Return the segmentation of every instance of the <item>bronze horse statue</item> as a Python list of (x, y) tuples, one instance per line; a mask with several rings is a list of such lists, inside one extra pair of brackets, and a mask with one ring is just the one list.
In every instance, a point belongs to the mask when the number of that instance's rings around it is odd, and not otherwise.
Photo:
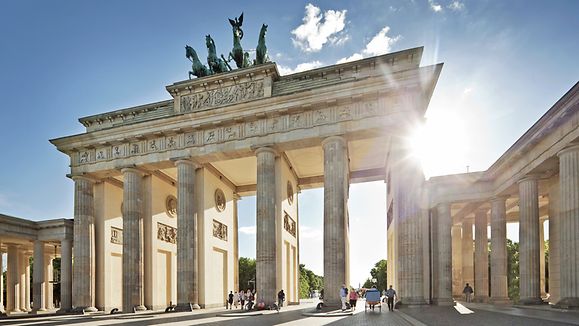
[(243, 32), (241, 28), (243, 21), (243, 12), (241, 15), (233, 20), (229, 19), (231, 25), (233, 30), (233, 48), (228, 57), (228, 62), (232, 59), (235, 61), (237, 68), (241, 68), (245, 67), (244, 64), (244, 53), (240, 41), (243, 37)]
[(209, 69), (204, 65), (201, 62), (196, 52), (193, 48), (188, 45), (185, 46), (186, 52), (186, 58), (190, 60), (192, 63), (192, 71), (189, 71), (189, 78), (190, 80), (192, 75), (193, 75), (199, 78), (202, 77), (209, 75), (210, 73)]
[(259, 35), (258, 44), (256, 48), (256, 55), (255, 64), (257, 65), (269, 62), (269, 59), (267, 55), (267, 48), (265, 42), (265, 37), (267, 30), (268, 25), (264, 24), (263, 23)]
[(218, 73), (230, 71), (229, 70), (225, 62), (225, 61), (219, 58), (216, 53), (216, 49), (214, 41), (209, 34), (206, 37), (206, 44), (208, 51), (207, 61), (209, 68), (212, 73)]

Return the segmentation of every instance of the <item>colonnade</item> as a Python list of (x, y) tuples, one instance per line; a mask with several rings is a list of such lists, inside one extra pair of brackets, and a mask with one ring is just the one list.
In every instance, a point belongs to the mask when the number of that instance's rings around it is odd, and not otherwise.
[[(7, 252), (6, 295), (6, 303), (0, 297), (0, 311), (5, 306), (5, 313), (14, 313), (29, 312), (36, 313), (55, 309), (53, 293), (54, 285), (53, 259), (57, 257), (51, 250), (51, 246), (47, 245), (45, 241), (35, 240), (32, 251), (22, 244), (6, 243)], [(71, 289), (72, 279), (72, 264), (71, 239), (62, 239), (61, 243), (60, 296), (60, 310), (67, 311), (71, 309), (71, 303), (72, 293)], [(33, 276), (30, 272), (31, 268), (30, 258), (33, 258), (34, 267)], [(2, 267), (2, 260), (0, 255), (0, 267)], [(0, 294), (3, 289), (0, 285)], [(32, 292), (30, 287), (32, 282)]]
[[(579, 144), (574, 144), (559, 152), (559, 175), (554, 177), (548, 190), (549, 204), (550, 272), (550, 301), (560, 307), (579, 307), (579, 269), (576, 264), (579, 259), (579, 183)], [(461, 273), (462, 285), (468, 283), (474, 288), (475, 300), (480, 302), (509, 303), (507, 277), (506, 220), (506, 196), (499, 196), (489, 199), (490, 207), (491, 244), (490, 253), (490, 290), (489, 285), (488, 239), (487, 232), (489, 215), (483, 204), (474, 214), (475, 234), (473, 255), (472, 221), (467, 219), (461, 222)], [(539, 200), (539, 175), (529, 175), (521, 178), (518, 183), (519, 213), (519, 270), (520, 304), (538, 304), (543, 302), (542, 296), (543, 288), (541, 268), (542, 226), (540, 221)], [(434, 294), (435, 301), (451, 300), (451, 294), (446, 287), (453, 278), (446, 263), (452, 256), (449, 243), (456, 235), (450, 235), (450, 230), (457, 228), (449, 222), (450, 214), (447, 203), (437, 205), (436, 233), (445, 237), (439, 239), (437, 252), (433, 252), (435, 264), (438, 272)]]

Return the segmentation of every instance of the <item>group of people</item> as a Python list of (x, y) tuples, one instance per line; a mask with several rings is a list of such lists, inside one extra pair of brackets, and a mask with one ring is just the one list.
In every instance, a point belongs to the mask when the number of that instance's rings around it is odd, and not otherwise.
[[(227, 308), (231, 310), (234, 306), (236, 310), (240, 304), (240, 310), (252, 310), (257, 295), (255, 290), (253, 291), (248, 289), (245, 293), (242, 289), (238, 292), (233, 293), (233, 291), (230, 291), (227, 302)], [(285, 300), (285, 294), (282, 288), (277, 294), (278, 300), (278, 304), (277, 302), (278, 308), (282, 307)]]
[[(344, 312), (348, 307), (347, 303), (349, 300), (349, 307), (353, 312), (356, 308), (356, 304), (361, 295), (361, 294), (352, 287), (348, 293), (348, 290), (344, 283), (340, 289), (341, 308)], [(394, 311), (394, 298), (397, 297), (396, 291), (392, 288), (391, 284), (388, 289), (383, 290), (382, 295), (382, 302), (386, 301), (389, 309), (389, 311)], [(379, 291), (374, 285), (372, 288), (366, 291)]]
[(231, 290), (228, 296), (227, 307), (228, 309), (232, 309), (233, 305), (237, 309), (239, 305), (241, 310), (247, 309), (251, 309), (255, 301), (256, 293), (257, 292), (247, 289), (247, 291), (240, 290), (240, 291), (234, 293)]

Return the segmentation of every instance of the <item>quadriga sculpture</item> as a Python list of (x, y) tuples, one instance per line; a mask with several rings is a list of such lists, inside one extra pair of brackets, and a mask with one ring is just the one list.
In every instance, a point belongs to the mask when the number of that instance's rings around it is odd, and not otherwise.
[(186, 58), (190, 60), (192, 63), (192, 71), (189, 71), (189, 78), (190, 80), (192, 75), (193, 75), (199, 78), (202, 77), (209, 75), (210, 73), (209, 69), (204, 65), (201, 62), (196, 52), (193, 48), (188, 45), (185, 46), (186, 52)]

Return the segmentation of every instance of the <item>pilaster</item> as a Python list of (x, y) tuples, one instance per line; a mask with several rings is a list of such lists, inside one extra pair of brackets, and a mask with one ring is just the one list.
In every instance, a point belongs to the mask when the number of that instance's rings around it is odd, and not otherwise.
[(496, 304), (509, 303), (507, 277), (507, 259), (506, 236), (506, 197), (496, 197), (491, 200), (491, 290), (491, 295), (490, 302)]
[(560, 254), (561, 238), (559, 207), (559, 176), (555, 176), (554, 180), (549, 188), (549, 207), (548, 211), (549, 217), (548, 224), (549, 222), (549, 299), (550, 303), (557, 303), (560, 299), (560, 281), (561, 277), (560, 268)]

